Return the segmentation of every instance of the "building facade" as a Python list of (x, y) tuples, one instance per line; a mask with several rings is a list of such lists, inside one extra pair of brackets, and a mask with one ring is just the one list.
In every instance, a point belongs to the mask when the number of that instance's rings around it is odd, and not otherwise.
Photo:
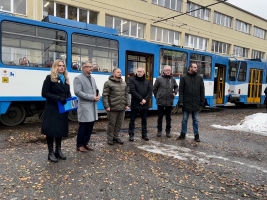
[[(221, 2), (216, 0), (207, 0), (203, 1), (195, 0), (118, 0), (59, 0), (55, 1), (49, 0), (0, 0), (0, 10), (24, 17), (37, 20), (41, 20), (48, 15), (52, 15), (78, 21), (90, 23), (117, 29), (120, 34), (127, 37), (132, 37), (162, 44), (181, 46), (185, 48), (191, 48), (242, 58), (255, 58), (266, 59), (267, 53), (267, 42), (266, 38), (267, 20), (239, 8), (228, 3)], [(214, 3), (219, 3), (209, 7), (203, 8)]]

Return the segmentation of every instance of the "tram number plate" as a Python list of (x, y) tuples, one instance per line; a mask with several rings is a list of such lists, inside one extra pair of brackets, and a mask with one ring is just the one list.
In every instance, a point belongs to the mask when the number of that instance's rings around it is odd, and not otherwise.
[(2, 83), (9, 83), (9, 77), (2, 77)]

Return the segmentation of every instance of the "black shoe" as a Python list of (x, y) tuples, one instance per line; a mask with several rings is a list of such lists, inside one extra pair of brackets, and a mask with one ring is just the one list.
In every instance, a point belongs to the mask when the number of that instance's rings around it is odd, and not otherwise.
[(52, 162), (58, 162), (58, 160), (53, 152), (49, 152), (48, 156), (48, 160), (50, 160)]
[(185, 134), (183, 133), (181, 133), (179, 137), (176, 139), (179, 140), (185, 139)]
[(114, 145), (114, 144), (113, 140), (108, 140), (107, 144), (108, 143), (110, 145)]
[(157, 133), (157, 137), (161, 137), (162, 135), (162, 131), (158, 131)]
[(169, 129), (167, 132), (166, 130), (166, 137), (169, 138), (171, 137), (171, 134)]
[(65, 155), (63, 154), (61, 150), (56, 150), (55, 153), (56, 158), (63, 160), (66, 160), (67, 159)]
[(124, 142), (119, 138), (115, 138), (117, 139), (113, 139), (113, 142), (120, 144), (124, 144)]
[(194, 141), (195, 140), (196, 142), (200, 142), (199, 135), (200, 134), (195, 135)]
[(130, 142), (133, 142), (134, 140), (134, 136), (130, 136), (129, 139)]
[(144, 141), (149, 141), (149, 138), (146, 136), (142, 136), (142, 139), (146, 140)]

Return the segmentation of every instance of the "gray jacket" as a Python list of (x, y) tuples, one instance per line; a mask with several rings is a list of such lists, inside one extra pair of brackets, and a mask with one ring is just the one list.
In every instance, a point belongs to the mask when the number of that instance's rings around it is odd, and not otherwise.
[(88, 77), (85, 73), (81, 72), (83, 73), (75, 77), (73, 82), (75, 95), (78, 97), (78, 121), (81, 122), (91, 122), (97, 120), (98, 120), (97, 104), (98, 103), (94, 101), (94, 96), (96, 93), (97, 86), (96, 85), (95, 79), (91, 76), (91, 84)]
[(153, 93), (156, 99), (157, 105), (166, 106), (173, 106), (173, 102), (174, 98), (173, 93), (177, 94), (178, 92), (178, 85), (175, 79), (171, 76), (161, 75), (163, 76), (158, 77), (155, 82), (153, 88)]

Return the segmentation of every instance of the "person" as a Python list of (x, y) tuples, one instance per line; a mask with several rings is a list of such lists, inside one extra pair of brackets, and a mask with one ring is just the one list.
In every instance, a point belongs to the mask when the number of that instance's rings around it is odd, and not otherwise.
[(119, 137), (119, 132), (123, 123), (125, 114), (125, 110), (129, 110), (130, 109), (129, 104), (130, 104), (127, 91), (127, 86), (126, 82), (123, 81), (121, 77), (121, 71), (118, 67), (113, 70), (113, 75), (111, 75), (107, 81), (104, 84), (102, 96), (103, 103), (104, 107), (107, 112), (108, 123), (107, 130), (107, 137), (108, 143), (109, 145), (113, 145), (115, 141), (115, 143), (123, 144), (124, 143)]
[(140, 67), (139, 67), (135, 76), (130, 79), (130, 83), (129, 84), (130, 88), (131, 100), (131, 116), (129, 124), (129, 131), (128, 129), (129, 135), (129, 141), (133, 142), (134, 140), (134, 134), (136, 115), (137, 117), (137, 115), (139, 111), (141, 115), (141, 119), (142, 125), (141, 123), (142, 131), (142, 139), (149, 141), (149, 139), (147, 135), (147, 116), (149, 107), (148, 104), (152, 94), (152, 88), (149, 81), (145, 79), (145, 72), (144, 68)]
[(192, 116), (193, 124), (194, 137), (195, 141), (200, 142), (199, 135), (198, 125), (199, 123), (199, 114), (200, 108), (204, 106), (205, 100), (205, 95), (203, 78), (199, 75), (197, 73), (198, 67), (196, 63), (191, 63), (191, 64), (188, 71), (186, 75), (183, 76), (180, 80), (179, 96), (179, 100), (178, 105), (182, 108), (183, 114), (181, 135), (176, 139), (180, 140), (185, 139), (185, 138), (187, 131), (187, 126), (188, 118), (191, 111)]
[(81, 74), (75, 77), (73, 82), (74, 90), (75, 95), (78, 97), (78, 117), (79, 125), (76, 143), (77, 151), (84, 152), (93, 150), (93, 148), (88, 145), (90, 140), (91, 135), (93, 130), (94, 123), (98, 118), (97, 103), (100, 99), (98, 91), (94, 77), (90, 76), (93, 70), (93, 66), (91, 62), (84, 62), (82, 65), (82, 70)]
[[(61, 102), (63, 105), (66, 104), (66, 99), (71, 97), (68, 73), (65, 66), (64, 61), (60, 60), (55, 60), (51, 68), (51, 74), (46, 76), (42, 88), (42, 96), (46, 99), (44, 112), (43, 115), (43, 120), (41, 130), (42, 134), (46, 135), (47, 144), (49, 153), (47, 158), (52, 162), (58, 162), (58, 159), (66, 160), (66, 156), (62, 153), (61, 149), (61, 145), (62, 137), (67, 137), (69, 132), (68, 121), (68, 112), (63, 113), (59, 113), (58, 102)], [(56, 144), (55, 153), (54, 150), (54, 138)]]
[(153, 93), (156, 99), (156, 101), (158, 108), (158, 112), (157, 127), (158, 131), (157, 133), (157, 137), (161, 137), (162, 135), (162, 120), (165, 113), (166, 119), (166, 130), (165, 128), (166, 133), (166, 137), (171, 137), (171, 114), (173, 103), (174, 98), (178, 92), (178, 86), (175, 79), (172, 77), (171, 72), (171, 67), (167, 65), (164, 68), (161, 76), (157, 78), (154, 84), (153, 89)]
[(267, 110), (267, 86), (264, 91), (265, 95), (264, 103), (266, 106), (266, 112)]

